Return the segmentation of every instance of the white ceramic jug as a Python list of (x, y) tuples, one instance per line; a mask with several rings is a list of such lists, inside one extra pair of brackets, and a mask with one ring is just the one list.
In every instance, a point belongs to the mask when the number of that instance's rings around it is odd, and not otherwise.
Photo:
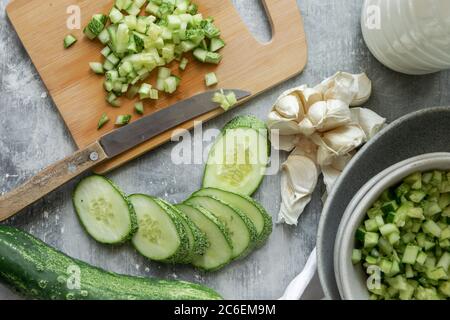
[(443, 70), (450, 69), (450, 0), (365, 0), (361, 19), (362, 33), (368, 48), (379, 61), (388, 67), (396, 71), (408, 74), (427, 74)]

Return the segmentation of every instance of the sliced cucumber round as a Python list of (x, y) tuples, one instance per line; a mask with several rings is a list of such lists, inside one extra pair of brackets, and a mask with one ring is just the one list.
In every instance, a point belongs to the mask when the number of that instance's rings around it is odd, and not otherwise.
[(257, 246), (262, 246), (272, 232), (272, 218), (263, 207), (263, 206), (249, 196), (242, 195), (214, 188), (204, 188), (194, 193), (193, 196), (212, 196), (222, 200), (233, 207), (238, 209), (247, 215), (253, 223), (256, 229), (258, 235)]
[(225, 126), (210, 152), (204, 175), (203, 184), (204, 188), (211, 187), (246, 195), (251, 195), (257, 190), (264, 176), (269, 161), (270, 153), (270, 145), (267, 128), (264, 122), (253, 116), (241, 116), (232, 120)]
[(173, 211), (164, 206), (156, 199), (146, 195), (136, 194), (129, 197), (135, 209), (138, 221), (139, 228), (136, 234), (132, 237), (132, 242), (137, 251), (151, 260), (172, 263), (174, 263), (184, 258), (189, 253), (189, 239), (180, 217)]
[(255, 246), (257, 238), (257, 232), (255, 227), (249, 218), (243, 213), (241, 211), (218, 199), (210, 196), (194, 196), (185, 201), (186, 204), (191, 205), (199, 206), (207, 210), (217, 217), (225, 226), (229, 232), (233, 247), (233, 251), (232, 255), (233, 259), (241, 258), (248, 254)]
[(102, 176), (94, 175), (80, 181), (76, 187), (73, 196), (73, 203), (77, 214), (81, 223), (90, 236), (99, 242), (107, 244), (117, 244), (122, 243), (130, 239), (137, 230), (137, 221), (135, 212), (133, 207), (126, 195), (108, 179)]
[(172, 210), (180, 218), (187, 235), (188, 239), (189, 249), (186, 253), (186, 256), (181, 258), (178, 262), (184, 264), (191, 264), (192, 260), (195, 255), (200, 255), (204, 254), (209, 244), (208, 240), (206, 236), (195, 224), (187, 215), (177, 208), (171, 204), (164, 200), (160, 199), (156, 199), (157, 202), (167, 210)]
[(223, 224), (211, 213), (202, 207), (180, 204), (175, 207), (188, 216), (208, 238), (209, 245), (203, 255), (195, 254), (191, 263), (196, 267), (208, 271), (215, 271), (227, 265), (232, 259), (232, 242), (228, 232)]

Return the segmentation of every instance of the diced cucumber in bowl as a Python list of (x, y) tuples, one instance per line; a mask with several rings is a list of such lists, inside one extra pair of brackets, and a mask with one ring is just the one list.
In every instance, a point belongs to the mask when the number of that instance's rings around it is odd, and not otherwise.
[(231, 239), (228, 231), (224, 225), (219, 220), (219, 219), (207, 210), (198, 206), (184, 204), (180, 204), (175, 207), (188, 216), (208, 238), (209, 245), (203, 255), (194, 255), (192, 262), (192, 265), (200, 269), (207, 271), (215, 271), (227, 265), (232, 259), (232, 253), (233, 249)]
[(257, 238), (257, 232), (255, 226), (247, 216), (238, 209), (233, 207), (219, 199), (209, 196), (193, 196), (185, 201), (186, 204), (201, 207), (207, 210), (217, 217), (220, 222), (223, 223), (229, 232), (233, 247), (232, 254), (233, 259), (241, 258), (247, 255), (255, 246)]
[(158, 199), (145, 195), (140, 194), (130, 195), (130, 200), (135, 209), (138, 221), (139, 229), (133, 237), (132, 242), (137, 251), (151, 260), (172, 263), (178, 262), (187, 256), (189, 252), (189, 239), (180, 217), (173, 211), (162, 205)]
[(206, 167), (204, 173), (203, 186), (205, 188), (211, 187), (246, 195), (250, 195), (254, 193), (262, 181), (269, 161), (270, 153), (270, 145), (267, 128), (264, 122), (253, 116), (241, 116), (233, 119), (224, 127), (221, 134), (211, 149)]
[(255, 226), (257, 233), (257, 246), (260, 246), (264, 244), (272, 232), (272, 218), (260, 204), (249, 196), (241, 195), (234, 193), (215, 188), (204, 188), (194, 193), (193, 196), (211, 196), (220, 199), (243, 212), (248, 216)]
[(107, 178), (98, 175), (94, 175), (81, 180), (75, 189), (73, 197), (73, 203), (77, 214), (81, 223), (90, 235), (99, 242), (107, 244), (117, 244), (122, 243), (130, 239), (137, 230), (137, 221), (135, 212), (131, 203), (125, 194)]

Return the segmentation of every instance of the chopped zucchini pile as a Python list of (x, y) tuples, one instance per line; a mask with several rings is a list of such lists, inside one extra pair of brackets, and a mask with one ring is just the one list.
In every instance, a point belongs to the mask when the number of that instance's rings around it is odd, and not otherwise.
[(436, 171), (422, 173), (418, 172), (407, 177), (398, 185), (385, 191), (368, 211), (366, 219), (356, 232), (357, 247), (353, 250), (352, 259), (354, 264), (362, 263), (368, 274), (373, 273), (366, 270), (375, 266), (381, 271), (381, 285), (370, 289), (372, 299), (398, 299), (407, 300), (412, 299), (423, 300), (450, 299), (450, 225), (450, 172)]
[[(175, 92), (181, 81), (179, 77), (172, 75), (171, 70), (165, 67), (175, 60), (179, 61), (179, 69), (184, 71), (189, 61), (183, 55), (191, 51), (196, 59), (204, 63), (218, 64), (223, 57), (217, 51), (224, 47), (225, 43), (220, 37), (221, 32), (214, 23), (212, 18), (203, 18), (202, 14), (198, 13), (197, 6), (189, 0), (116, 0), (114, 6), (108, 14), (95, 14), (85, 28), (83, 33), (91, 40), (97, 39), (105, 46), (101, 53), (104, 58), (104, 62), (91, 62), (90, 67), (95, 74), (105, 74), (104, 88), (107, 92), (107, 101), (114, 107), (120, 107), (119, 97), (125, 95), (132, 100), (138, 93), (140, 99), (158, 99), (160, 91), (170, 94)], [(157, 81), (154, 86), (141, 82), (146, 80), (154, 69), (159, 68)], [(207, 82), (208, 86), (217, 83), (217, 79), (213, 79), (209, 75)], [(74, 39), (66, 38), (65, 44), (66, 48), (74, 43)], [(140, 109), (135, 110), (140, 114)]]
[[(249, 196), (259, 186), (266, 163), (257, 165), (228, 163), (226, 172), (221, 168), (208, 166), (206, 175), (208, 183), (182, 203), (175, 206), (155, 197), (139, 194), (126, 196), (109, 180), (100, 176), (87, 177), (80, 182), (74, 193), (74, 204), (78, 215), (87, 232), (97, 241), (110, 244), (121, 243), (129, 239), (139, 253), (151, 260), (168, 263), (189, 264), (206, 271), (218, 270), (236, 259), (242, 258), (265, 243), (272, 231), (272, 218), (260, 204)], [(244, 138), (250, 139), (252, 133), (260, 138), (259, 145), (255, 143), (245, 148), (240, 148), (233, 151), (240, 159), (243, 155), (254, 154), (261, 147), (265, 160), (268, 156), (268, 140), (255, 130), (266, 126), (260, 120), (249, 116), (234, 118), (224, 129), (224, 134), (219, 138), (220, 146), (225, 142), (223, 136), (233, 133), (239, 128), (243, 128)], [(227, 139), (228, 143), (234, 143), (236, 139)], [(141, 108), (137, 105), (136, 112)]]

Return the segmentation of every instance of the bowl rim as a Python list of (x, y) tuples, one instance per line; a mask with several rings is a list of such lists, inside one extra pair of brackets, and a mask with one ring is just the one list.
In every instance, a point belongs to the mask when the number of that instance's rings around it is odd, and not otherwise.
[[(426, 171), (435, 169), (450, 170), (450, 153), (439, 152), (425, 154), (410, 158), (401, 162), (403, 166), (391, 172), (388, 171), (400, 163), (393, 165), (381, 172), (386, 174), (383, 178), (376, 182), (366, 195), (361, 198), (361, 200), (355, 208), (345, 226), (339, 248), (341, 253), (339, 261), (340, 277), (342, 288), (342, 299), (347, 300), (357, 300), (362, 298), (353, 294), (349, 279), (351, 273), (349, 269), (349, 254), (354, 244), (354, 235), (357, 228), (363, 219), (367, 210), (380, 195), (383, 191), (399, 182), (404, 178), (410, 174), (419, 171)], [(409, 159), (409, 163), (403, 164), (408, 161)]]

